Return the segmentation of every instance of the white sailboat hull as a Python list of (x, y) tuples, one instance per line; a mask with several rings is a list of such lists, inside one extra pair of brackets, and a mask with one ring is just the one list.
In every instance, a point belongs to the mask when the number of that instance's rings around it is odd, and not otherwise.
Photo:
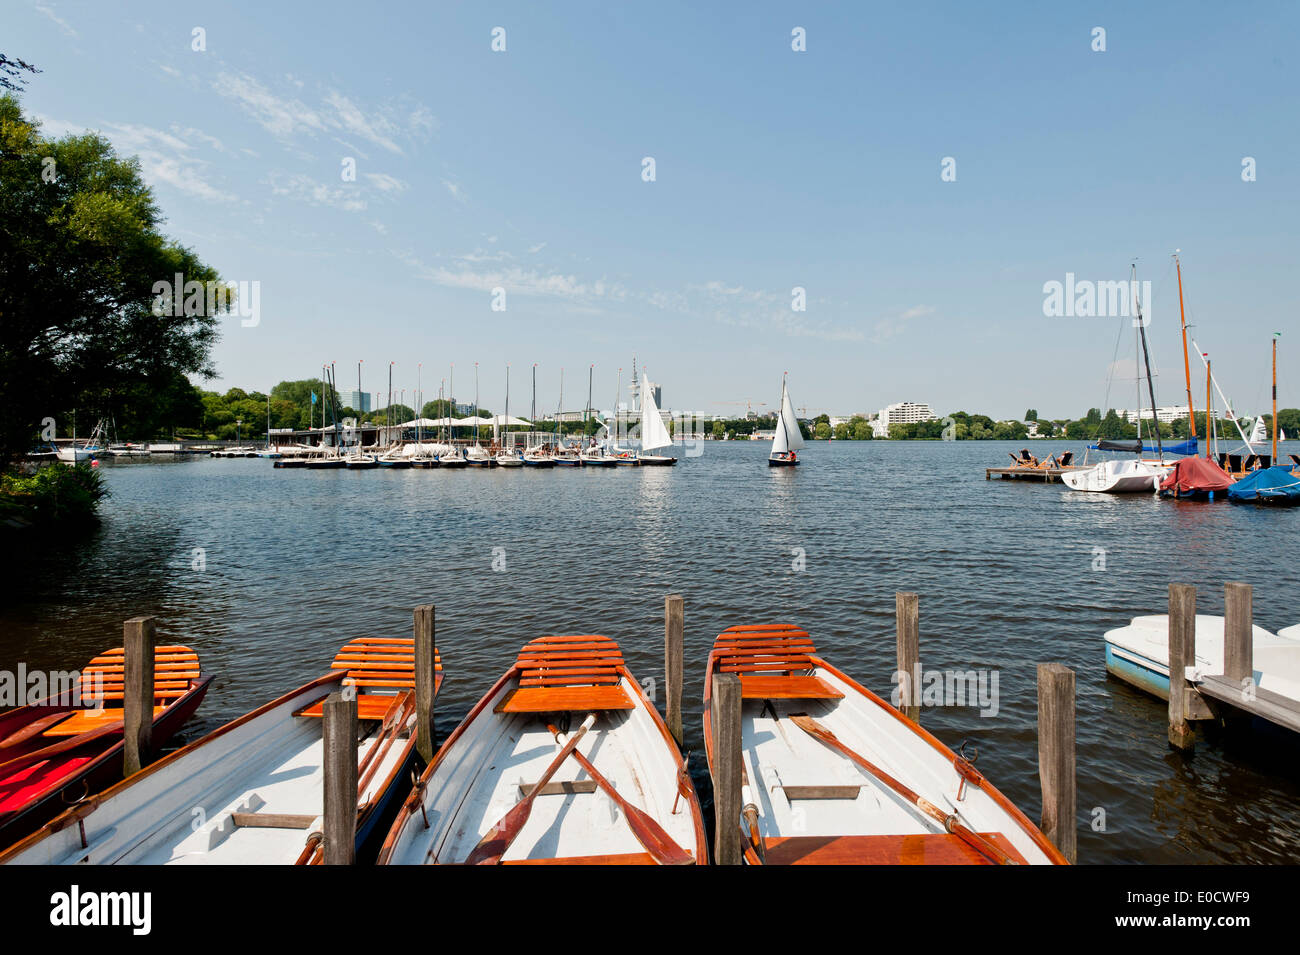
[(1124, 461), (1112, 460), (1102, 462), (1092, 467), (1062, 473), (1061, 481), (1072, 490), (1102, 493), (1154, 493), (1173, 467), (1141, 461)]

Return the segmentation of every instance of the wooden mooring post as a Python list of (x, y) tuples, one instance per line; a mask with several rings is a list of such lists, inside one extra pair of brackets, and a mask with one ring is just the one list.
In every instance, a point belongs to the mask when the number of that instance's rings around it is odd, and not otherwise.
[(355, 863), (356, 820), (358, 795), (357, 762), (357, 703), (355, 695), (345, 696), (337, 691), (329, 695), (323, 707), (324, 775), (324, 795), (323, 860), (325, 865), (351, 865)]
[(1060, 664), (1049, 663), (1037, 665), (1039, 770), (1042, 798), (1041, 830), (1071, 864), (1075, 863), (1077, 855), (1076, 761), (1075, 751), (1075, 672)]
[(124, 621), (124, 675), (123, 714), (124, 750), (123, 773), (128, 777), (139, 771), (149, 761), (152, 744), (155, 668), (156, 622), (153, 616), (140, 616)]
[(910, 720), (919, 721), (921, 696), (919, 684), (919, 607), (918, 594), (911, 592), (896, 592), (897, 677), (899, 682), (899, 708)]
[(432, 763), (435, 754), (434, 737), (435, 724), (434, 703), (436, 688), (436, 657), (435, 606), (430, 604), (415, 607), (413, 618), (414, 652), (414, 674), (416, 705), (416, 749), (426, 765)]
[(680, 748), (683, 740), (681, 706), (683, 672), (684, 598), (679, 594), (668, 594), (665, 599), (665, 664), (666, 726)]
[(1225, 587), (1224, 659), (1224, 675), (1245, 691), (1247, 679), (1253, 681), (1253, 589), (1251, 585), (1241, 582), (1226, 582)]
[(1169, 588), (1168, 643), (1169, 694), (1168, 703), (1168, 738), (1170, 745), (1181, 751), (1190, 752), (1194, 749), (1195, 736), (1192, 721), (1211, 718), (1212, 714), (1207, 703), (1186, 679), (1186, 670), (1195, 665), (1196, 611), (1197, 590), (1193, 585), (1170, 583)]
[(710, 718), (713, 746), (712, 763), (715, 821), (714, 863), (718, 865), (739, 865), (743, 862), (740, 822), (742, 807), (742, 734), (741, 730), (742, 690), (740, 678), (736, 673), (713, 675)]

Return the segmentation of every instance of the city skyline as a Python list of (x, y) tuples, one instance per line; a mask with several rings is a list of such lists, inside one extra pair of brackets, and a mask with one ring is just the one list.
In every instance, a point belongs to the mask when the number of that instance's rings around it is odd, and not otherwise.
[[(775, 408), (784, 371), (796, 404), (813, 415), (870, 412), (902, 399), (1011, 419), (1033, 406), (1046, 418), (1072, 418), (1106, 402), (1108, 371), (1116, 364), (1109, 405), (1132, 406), (1132, 346), (1122, 317), (1068, 315), (1049, 317), (1050, 284), (1125, 282), (1136, 258), (1161, 406), (1186, 401), (1173, 250), (1181, 247), (1188, 323), (1239, 414), (1268, 410), (1268, 338), (1281, 329), (1279, 406), (1300, 405), (1287, 339), (1295, 304), (1287, 217), (1300, 192), (1286, 168), (1298, 135), (1285, 116), (1297, 76), (1286, 45), (1298, 12), (1280, 3), (1231, 12), (1100, 6), (1087, 13), (1022, 6), (1008, 10), (863, 11), (847, 5), (806, 12), (758, 4), (743, 19), (673, 4), (612, 14), (598, 6), (427, 10), (407, 3), (358, 15), (350, 5), (325, 3), (310, 17), (242, 2), (219, 8), (143, 2), (128, 16), (88, 3), (30, 2), (11, 11), (6, 51), (41, 67), (20, 100), (52, 136), (98, 128), (122, 153), (138, 155), (175, 237), (258, 297), (259, 315), (225, 319), (211, 389), (266, 390), (279, 379), (312, 377), (323, 361), (383, 369), (394, 357), (409, 395), (421, 361), (427, 397), (433, 368), (479, 369), (483, 405), (504, 406), (504, 362), (522, 373), (537, 361), (539, 409), (595, 363), (594, 405), (606, 408), (634, 353), (679, 409), (722, 415), (741, 407)], [(1204, 392), (1192, 357), (1193, 402)]]

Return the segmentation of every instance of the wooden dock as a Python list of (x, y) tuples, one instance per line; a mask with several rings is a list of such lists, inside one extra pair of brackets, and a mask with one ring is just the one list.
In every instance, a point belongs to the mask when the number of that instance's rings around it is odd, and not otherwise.
[(1046, 483), (1059, 482), (1063, 473), (1080, 469), (1080, 467), (1070, 467), (1037, 468), (1029, 467), (1006, 467), (986, 468), (986, 480), (992, 480), (995, 475), (1003, 480), (1021, 480), (1040, 481)]
[(1196, 589), (1190, 585), (1170, 584), (1169, 703), (1169, 742), (1177, 749), (1190, 752), (1194, 746), (1193, 721), (1219, 721), (1242, 716), (1256, 717), (1294, 732), (1300, 732), (1300, 701), (1256, 686), (1253, 656), (1253, 589), (1248, 583), (1230, 582), (1225, 585), (1224, 674), (1205, 674), (1194, 665)]

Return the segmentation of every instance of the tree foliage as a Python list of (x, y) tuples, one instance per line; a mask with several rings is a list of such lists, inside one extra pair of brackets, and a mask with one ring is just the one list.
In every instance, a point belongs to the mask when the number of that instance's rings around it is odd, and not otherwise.
[(9, 460), (30, 448), (45, 417), (54, 418), (59, 431), (67, 434), (69, 414), (76, 408), (83, 417), (121, 415), (136, 396), (183, 392), (178, 375), (211, 375), (210, 351), (217, 338), (220, 308), (205, 300), (194, 307), (155, 310), (155, 283), (182, 275), (186, 281), (218, 283), (219, 275), (193, 252), (161, 234), (162, 215), (142, 177), (138, 160), (118, 158), (107, 139), (92, 133), (45, 140), (36, 124), (25, 118), (15, 98), (0, 95), (0, 459)]

